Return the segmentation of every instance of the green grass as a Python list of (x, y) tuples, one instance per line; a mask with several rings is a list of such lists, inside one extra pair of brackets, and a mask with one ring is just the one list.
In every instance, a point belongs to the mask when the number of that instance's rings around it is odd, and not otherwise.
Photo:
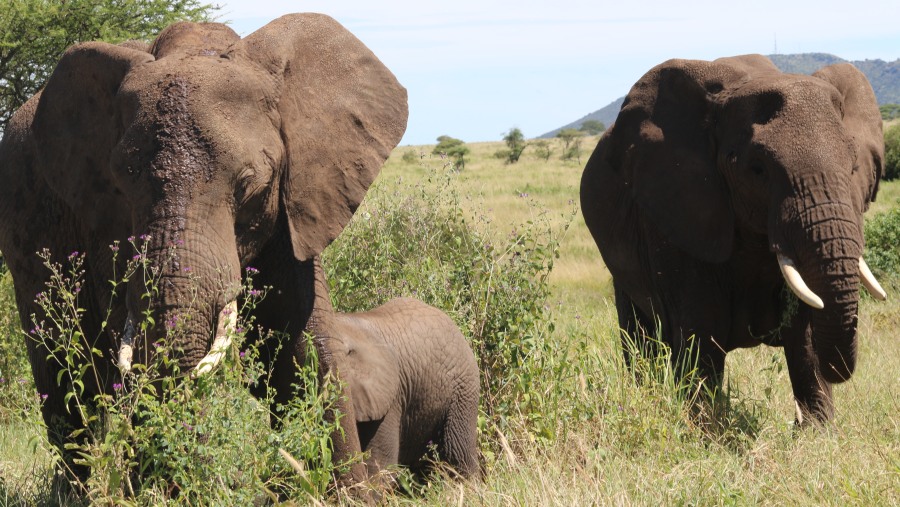
[[(503, 421), (482, 421), (482, 447), (486, 450), (484, 480), (459, 483), (437, 475), (411, 494), (403, 491), (385, 496), (386, 505), (758, 505), (887, 505), (900, 503), (900, 369), (896, 329), (900, 328), (900, 294), (890, 294), (887, 303), (864, 299), (860, 313), (860, 355), (854, 379), (835, 388), (836, 422), (825, 429), (797, 431), (793, 428), (794, 406), (782, 350), (763, 346), (729, 353), (726, 369), (727, 401), (707, 418), (697, 419), (684, 395), (663, 372), (648, 365), (641, 385), (623, 369), (609, 275), (579, 213), (571, 217), (577, 205), (579, 181), (584, 164), (597, 139), (585, 140), (581, 163), (559, 161), (560, 145), (548, 163), (537, 159), (527, 149), (517, 165), (507, 165), (492, 156), (503, 143), (473, 143), (466, 167), (452, 182), (460, 192), (462, 206), (481, 230), (499, 241), (529, 222), (545, 222), (560, 233), (571, 219), (571, 225), (560, 239), (559, 253), (550, 278), (549, 314), (556, 324), (542, 359), (547, 375), (533, 379), (531, 396), (544, 400), (542, 407), (552, 416), (550, 433), (537, 432), (530, 410), (509, 408)], [(9, 385), (0, 388), (0, 395), (22, 397), (21, 402), (0, 404), (21, 408), (0, 413), (0, 504), (26, 505), (50, 501), (52, 470), (28, 387)], [(429, 154), (432, 146), (396, 148), (376, 184), (387, 192), (429, 178), (444, 161)], [(885, 182), (868, 216), (898, 206), (900, 182)], [(401, 155), (411, 148), (426, 155), (417, 163), (402, 162)], [(329, 497), (327, 502), (348, 503), (346, 498)]]

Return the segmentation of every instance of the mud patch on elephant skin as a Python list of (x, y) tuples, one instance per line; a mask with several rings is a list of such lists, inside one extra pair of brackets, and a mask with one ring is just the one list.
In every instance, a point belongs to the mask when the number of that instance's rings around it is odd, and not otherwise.
[(160, 89), (153, 129), (155, 133), (157, 150), (150, 164), (151, 178), (154, 182), (154, 200), (157, 204), (153, 208), (150, 220), (152, 230), (145, 231), (154, 236), (156, 245), (177, 244), (182, 241), (188, 204), (193, 201), (197, 183), (212, 181), (213, 175), (213, 143), (204, 136), (191, 111), (190, 97), (197, 87), (184, 77), (177, 75), (169, 75), (159, 83)]

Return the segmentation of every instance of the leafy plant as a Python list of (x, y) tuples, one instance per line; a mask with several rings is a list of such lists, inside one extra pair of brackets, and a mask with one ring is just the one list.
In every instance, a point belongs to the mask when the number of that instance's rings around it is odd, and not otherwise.
[[(93, 504), (158, 504), (163, 503), (248, 505), (272, 498), (320, 499), (331, 490), (333, 473), (345, 464), (333, 463), (330, 436), (338, 427), (340, 414), (329, 418), (339, 391), (331, 377), (320, 378), (314, 349), (308, 339), (307, 364), (300, 366), (295, 396), (287, 404), (274, 406), (274, 393), (268, 391), (260, 401), (250, 397), (245, 386), (265, 382), (272, 373), (263, 369), (255, 345), (242, 346), (246, 330), (255, 324), (248, 316), (240, 318), (232, 349), (219, 370), (197, 378), (178, 371), (178, 351), (169, 346), (180, 331), (179, 325), (167, 326), (168, 338), (149, 345), (155, 349), (150, 364), (135, 364), (133, 370), (109, 392), (93, 395), (86, 385), (103, 385), (94, 375), (96, 362), (103, 360), (103, 354), (93, 348), (81, 325), (82, 308), (78, 299), (84, 273), (84, 255), (74, 252), (64, 263), (54, 262), (46, 252), (42, 254), (50, 274), (46, 290), (37, 297), (48, 319), (35, 325), (31, 333), (63, 365), (58, 381), (68, 389), (67, 399), (86, 428), (73, 431), (67, 448), (76, 458), (63, 466), (80, 465), (90, 469), (90, 478), (77, 486)], [(131, 277), (144, 277), (147, 297), (153, 297), (157, 270), (147, 264), (145, 252), (135, 245), (139, 252), (128, 264), (128, 270), (112, 284), (124, 283)], [(264, 294), (250, 289), (255, 270), (248, 270), (241, 314), (248, 315)], [(154, 325), (146, 316), (140, 329)], [(277, 429), (270, 428), (269, 420), (278, 420)], [(280, 340), (280, 336), (268, 334), (270, 340)]]
[(867, 262), (879, 279), (883, 281), (887, 280), (900, 287), (900, 207), (896, 207), (886, 212), (879, 214), (866, 221), (865, 226), (866, 251), (865, 256)]

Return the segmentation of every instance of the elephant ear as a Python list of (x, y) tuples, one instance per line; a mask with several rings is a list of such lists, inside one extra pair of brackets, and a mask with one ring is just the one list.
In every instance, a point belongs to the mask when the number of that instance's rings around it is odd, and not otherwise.
[(873, 89), (865, 75), (848, 62), (824, 67), (812, 75), (829, 83), (837, 89), (842, 99), (841, 110), (843, 123), (848, 133), (852, 136), (856, 158), (853, 176), (856, 184), (854, 188), (861, 192), (853, 198), (862, 211), (867, 210), (870, 202), (874, 201), (882, 171), (884, 157), (883, 124), (881, 115)]
[(61, 58), (42, 92), (33, 121), (33, 131), (38, 147), (39, 166), (48, 185), (73, 209), (79, 210), (79, 215), (88, 227), (95, 229), (109, 226), (109, 210), (119, 208), (118, 199), (109, 171), (109, 157), (121, 134), (127, 121), (117, 99), (118, 90), (125, 76), (135, 67), (154, 61), (153, 55), (127, 47), (98, 42), (88, 42), (70, 47)]
[(287, 160), (282, 192), (295, 257), (302, 261), (317, 255), (340, 234), (363, 199), (367, 190), (392, 150), (399, 142), (405, 130), (408, 112), (406, 90), (368, 48), (332, 18), (317, 14), (292, 14), (277, 19), (245, 38), (236, 46), (249, 58), (267, 70), (280, 86), (277, 108), (281, 118), (281, 133), (285, 144)]
[(336, 359), (340, 378), (349, 384), (355, 416), (358, 423), (383, 419), (400, 394), (400, 365), (394, 349), (388, 346), (383, 341), (372, 338), (380, 335), (368, 320), (354, 319), (352, 315), (338, 315), (335, 327), (337, 331), (333, 340), (332, 357)]
[(734, 218), (727, 187), (716, 166), (716, 149), (712, 129), (714, 123), (715, 95), (722, 91), (734, 70), (718, 64), (700, 61), (670, 60), (652, 69), (632, 87), (614, 126), (608, 153), (600, 159), (605, 165), (618, 173), (640, 207), (666, 239), (693, 257), (709, 262), (722, 262), (730, 255), (733, 244)]

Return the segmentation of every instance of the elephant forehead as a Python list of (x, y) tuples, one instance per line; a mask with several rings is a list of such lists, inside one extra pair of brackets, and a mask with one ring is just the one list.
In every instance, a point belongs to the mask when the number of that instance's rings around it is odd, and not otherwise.
[[(185, 85), (190, 102), (198, 112), (227, 103), (229, 108), (242, 104), (258, 104), (260, 100), (271, 99), (274, 86), (271, 78), (251, 67), (234, 62), (226, 58), (203, 56), (184, 56), (180, 58), (168, 58), (152, 62), (140, 67), (128, 75), (120, 90), (125, 93), (132, 93), (139, 97), (141, 107), (150, 112), (173, 84), (177, 82)], [(220, 106), (216, 111), (223, 111)]]

